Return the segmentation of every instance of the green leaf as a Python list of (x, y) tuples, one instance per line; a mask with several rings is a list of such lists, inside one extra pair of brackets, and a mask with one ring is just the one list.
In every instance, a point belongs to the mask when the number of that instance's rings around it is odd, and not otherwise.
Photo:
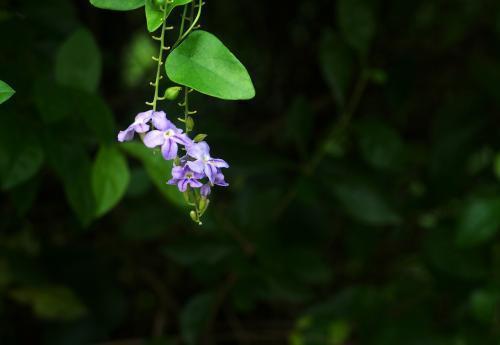
[(495, 156), (494, 163), (494, 172), (496, 177), (500, 180), (500, 153), (499, 153)]
[(33, 177), (39, 170), (43, 162), (44, 155), (40, 145), (24, 145), (16, 152), (15, 152), (10, 162), (9, 169), (6, 174), (2, 178), (2, 183), (1, 185), (3, 191), (17, 186)]
[(4, 103), (6, 101), (10, 98), (15, 94), (15, 90), (14, 90), (6, 83), (0, 80), (0, 104)]
[(84, 227), (88, 226), (95, 217), (95, 200), (92, 192), (91, 177), (91, 160), (82, 143), (76, 141), (73, 133), (65, 133), (58, 130), (54, 130), (47, 134), (47, 147), (46, 152), (52, 167), (56, 172), (62, 182), (67, 200), (73, 210)]
[(376, 19), (373, 9), (368, 2), (368, 0), (339, 0), (337, 6), (338, 20), (342, 34), (348, 43), (362, 55), (366, 55), (369, 49), (375, 33), (376, 27)]
[(34, 93), (34, 98), (37, 109), (42, 120), (46, 125), (60, 121), (74, 113), (74, 102), (75, 98), (73, 90), (71, 90), (49, 80), (40, 79), (35, 82)]
[(500, 198), (492, 198), (490, 199), (477, 199), (470, 202), (463, 211), (458, 222), (458, 230), (456, 239), (459, 246), (466, 247), (478, 245), (492, 238), (500, 228)]
[(110, 108), (101, 96), (84, 92), (79, 92), (74, 102), (78, 102), (78, 108), (75, 110), (82, 120), (86, 127), (90, 129), (101, 143), (114, 143), (116, 139), (116, 126), (113, 114)]
[(144, 6), (144, 0), (90, 0), (90, 3), (94, 6), (103, 9), (115, 10), (120, 11), (124, 11), (133, 10)]
[(322, 36), (319, 55), (322, 72), (325, 79), (329, 85), (336, 100), (341, 107), (344, 106), (347, 93), (352, 83), (354, 72), (354, 62), (352, 51), (348, 45), (337, 35), (330, 30), (328, 30)]
[(495, 318), (495, 316), (498, 312), (498, 305), (500, 300), (500, 296), (496, 289), (480, 289), (475, 291), (470, 297), (469, 303), (472, 315), (480, 322), (487, 324), (491, 323)]
[(42, 319), (55, 320), (72, 320), (77, 319), (83, 316), (87, 313), (87, 309), (73, 292), (66, 287), (56, 286), (49, 286), (47, 287), (34, 288), (30, 287), (16, 289), (11, 292), (11, 297), (18, 302), (31, 305), (35, 314)]
[(55, 70), (56, 80), (61, 84), (92, 93), (96, 91), (100, 80), (102, 63), (100, 50), (91, 33), (86, 29), (82, 28), (71, 35), (63, 44), (57, 54)]
[(109, 211), (116, 205), (126, 192), (130, 179), (130, 174), (126, 159), (120, 151), (115, 147), (102, 146), (98, 153), (92, 169), (92, 186), (94, 195), (96, 202), (96, 215), (101, 216)]
[(365, 224), (378, 226), (383, 225), (392, 225), (400, 223), (401, 220), (399, 216), (384, 198), (382, 193), (369, 185), (361, 181), (353, 181), (344, 182), (336, 181), (333, 190), (335, 195), (343, 205), (347, 213), (355, 219)]
[(214, 293), (203, 293), (195, 296), (184, 306), (180, 316), (180, 325), (182, 337), (186, 344), (191, 345), (197, 344), (198, 338), (203, 331), (207, 323), (212, 312), (212, 308), (216, 300)]
[(165, 197), (168, 200), (177, 206), (184, 208), (185, 206), (185, 202), (182, 195), (175, 186), (166, 185), (166, 183), (171, 177), (172, 162), (165, 161), (159, 151), (149, 149), (142, 144), (137, 142), (130, 142), (119, 145), (126, 153), (142, 162), (152, 181), (155, 185)]
[(134, 36), (125, 50), (123, 60), (124, 62), (122, 70), (122, 78), (126, 85), (130, 87), (138, 86), (145, 77), (148, 72), (152, 72), (152, 68), (151, 57), (158, 54), (157, 48), (149, 35), (141, 32), (135, 35)]
[[(162, 24), (163, 12), (156, 4), (154, 0), (145, 0), (145, 10), (146, 14), (147, 26), (149, 32), (153, 32), (157, 30)], [(166, 18), (168, 18), (170, 14), (175, 7), (187, 4), (193, 0), (174, 0), (167, 5), (166, 14)]]
[(246, 69), (242, 64), (217, 37), (205, 31), (198, 30), (193, 32), (171, 53), (167, 59), (165, 67), (168, 76), (173, 82), (190, 87), (204, 94), (223, 99), (230, 100), (252, 99), (255, 95), (255, 90), (250, 77)]
[(153, 0), (146, 0), (145, 3), (145, 11), (148, 31), (153, 32), (157, 30), (162, 24), (163, 12), (155, 4)]
[[(32, 127), (29, 121), (24, 118), (7, 117), (3, 119), (3, 123), (0, 127), (0, 190), (9, 190), (27, 181), (37, 174), (41, 167), (44, 159), (44, 152), (39, 140), (37, 128)], [(17, 131), (13, 131), (12, 128), (23, 128), (21, 137)], [(19, 114), (21, 117), (25, 114)]]
[(399, 171), (403, 165), (406, 155), (405, 146), (398, 132), (393, 128), (380, 121), (362, 121), (357, 127), (357, 131), (359, 139), (359, 145), (364, 159), (375, 168), (384, 171)]

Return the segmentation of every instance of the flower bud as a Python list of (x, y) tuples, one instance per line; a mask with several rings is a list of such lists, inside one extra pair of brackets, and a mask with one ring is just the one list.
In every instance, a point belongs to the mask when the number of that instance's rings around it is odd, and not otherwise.
[(192, 210), (190, 213), (190, 216), (193, 221), (197, 223), (199, 222), (199, 221), (196, 211)]
[(164, 95), (165, 99), (172, 101), (176, 99), (179, 95), (179, 94), (182, 89), (180, 86), (175, 86), (166, 89)]
[(205, 197), (202, 197), (199, 202), (199, 206), (198, 204), (200, 214), (203, 215), (207, 209), (210, 202), (210, 200)]
[(199, 134), (195, 136), (193, 140), (196, 143), (203, 141), (207, 136), (207, 134)]
[(187, 117), (185, 122), (186, 126), (186, 131), (189, 132), (193, 130), (194, 126), (194, 121), (192, 117), (188, 116)]

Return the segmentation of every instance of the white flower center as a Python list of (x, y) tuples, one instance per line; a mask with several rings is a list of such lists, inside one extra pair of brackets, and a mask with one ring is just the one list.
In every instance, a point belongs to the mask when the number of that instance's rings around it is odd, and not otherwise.
[(168, 130), (164, 132), (164, 137), (167, 139), (171, 137), (175, 134), (173, 130), (171, 129)]

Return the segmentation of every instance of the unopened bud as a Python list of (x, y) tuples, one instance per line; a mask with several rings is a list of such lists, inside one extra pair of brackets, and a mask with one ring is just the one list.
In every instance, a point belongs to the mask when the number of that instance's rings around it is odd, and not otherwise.
[(202, 197), (199, 202), (199, 211), (202, 216), (208, 207), (210, 201), (206, 197)]
[(199, 221), (196, 211), (194, 211), (194, 210), (190, 212), (190, 216), (193, 221), (197, 223), (199, 222)]
[(193, 140), (196, 143), (203, 141), (207, 136), (207, 134), (199, 134), (195, 136)]
[(182, 88), (178, 86), (174, 86), (174, 87), (167, 88), (164, 95), (165, 99), (172, 101), (178, 98), (180, 92)]
[(194, 128), (194, 121), (192, 117), (188, 116), (186, 119), (185, 123), (186, 125), (186, 131), (189, 132), (193, 130)]

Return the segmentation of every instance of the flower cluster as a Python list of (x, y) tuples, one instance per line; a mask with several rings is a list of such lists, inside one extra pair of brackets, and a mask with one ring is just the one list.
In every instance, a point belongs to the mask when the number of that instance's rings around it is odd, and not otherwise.
[[(155, 148), (160, 147), (162, 155), (165, 160), (174, 160), (172, 171), (172, 177), (167, 183), (171, 185), (176, 185), (181, 192), (187, 193), (191, 190), (200, 195), (202, 199), (206, 199), (210, 193), (213, 186), (228, 186), (221, 169), (229, 167), (228, 163), (221, 159), (211, 157), (209, 145), (205, 141), (197, 142), (191, 138), (169, 120), (164, 111), (151, 111), (141, 112), (135, 117), (135, 121), (125, 130), (118, 133), (118, 141), (122, 142), (132, 140), (137, 132), (140, 135), (145, 145), (149, 148)], [(196, 221), (205, 210), (200, 210), (196, 203)]]

